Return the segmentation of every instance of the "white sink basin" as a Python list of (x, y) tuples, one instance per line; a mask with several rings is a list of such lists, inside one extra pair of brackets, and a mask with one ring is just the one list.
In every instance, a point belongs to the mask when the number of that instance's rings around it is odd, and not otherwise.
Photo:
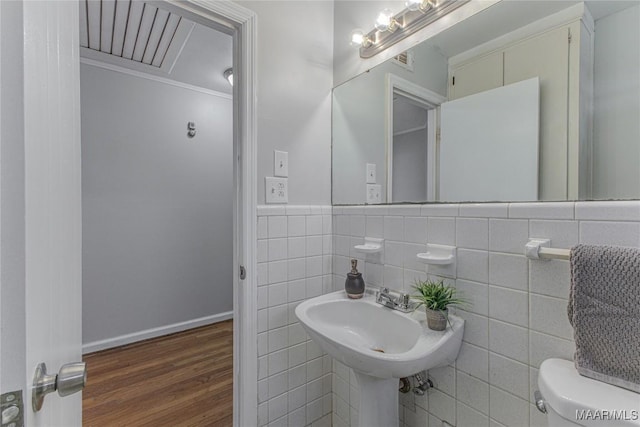
[(367, 294), (360, 300), (350, 300), (342, 290), (308, 300), (298, 305), (294, 312), (309, 335), (325, 351), (337, 360), (354, 369), (359, 382), (361, 402), (359, 412), (360, 426), (392, 426), (398, 424), (397, 408), (398, 400), (398, 378), (410, 376), (421, 371), (450, 364), (456, 359), (462, 340), (465, 320), (450, 314), (446, 331), (433, 331), (427, 328), (425, 311), (421, 309), (407, 314), (387, 308), (375, 303), (373, 294)]
[(373, 295), (367, 295), (359, 300), (350, 300), (344, 292), (340, 291), (307, 300), (299, 305), (294, 312), (311, 338), (335, 359), (363, 373), (380, 378), (396, 378), (407, 377), (423, 370), (446, 365), (454, 361), (461, 345), (464, 325), (464, 320), (455, 316), (450, 316), (450, 324), (445, 331), (439, 332), (428, 329), (424, 310), (419, 309), (412, 313), (406, 314), (375, 304)]

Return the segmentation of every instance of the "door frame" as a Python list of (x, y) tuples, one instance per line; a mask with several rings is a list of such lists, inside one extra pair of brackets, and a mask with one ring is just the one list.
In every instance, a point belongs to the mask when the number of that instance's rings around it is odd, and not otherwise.
[(386, 163), (387, 183), (386, 199), (387, 203), (393, 203), (392, 193), (393, 183), (393, 116), (394, 112), (393, 105), (394, 93), (400, 94), (428, 110), (427, 129), (427, 171), (429, 180), (427, 188), (427, 201), (435, 201), (437, 197), (437, 135), (439, 106), (448, 99), (444, 96), (420, 86), (410, 81), (391, 73), (386, 73), (386, 95), (385, 102), (386, 132)]

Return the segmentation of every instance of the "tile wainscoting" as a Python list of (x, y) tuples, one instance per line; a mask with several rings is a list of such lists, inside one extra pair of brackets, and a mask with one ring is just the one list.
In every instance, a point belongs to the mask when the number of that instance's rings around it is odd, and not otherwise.
[[(588, 243), (640, 247), (640, 202), (575, 202), (412, 205), (339, 207), (323, 206), (258, 206), (258, 341), (259, 353), (258, 410), (260, 426), (357, 426), (358, 386), (350, 368), (332, 360), (305, 334), (292, 311), (299, 302), (343, 287), (350, 259), (356, 257), (368, 287), (382, 286), (409, 291), (415, 279), (440, 278), (457, 287), (472, 304), (456, 313), (466, 319), (464, 342), (455, 365), (429, 371), (434, 387), (423, 398), (410, 394), (400, 394), (400, 425), (408, 427), (442, 426), (444, 421), (454, 426), (546, 426), (546, 420), (532, 404), (539, 364), (548, 357), (572, 358), (574, 345), (566, 311), (570, 277), (568, 261), (533, 261), (523, 257), (524, 246), (529, 237), (549, 238), (553, 247), (568, 248), (578, 243)], [(426, 250), (427, 243), (457, 246), (457, 261), (455, 269), (427, 267), (416, 259), (415, 255)], [(365, 236), (385, 239), (383, 257), (354, 253), (353, 246), (362, 243)]]
[(257, 206), (258, 238), (257, 245), (258, 277), (258, 426), (297, 426), (330, 427), (332, 407), (332, 361), (315, 343), (310, 340), (295, 317), (294, 310), (297, 304), (306, 299), (321, 295), (332, 290), (332, 206)]
[[(551, 239), (551, 247), (568, 248), (578, 243), (607, 244), (640, 247), (640, 202), (577, 202), (414, 205), (333, 207), (333, 270), (336, 289), (341, 289), (351, 258), (357, 258), (367, 285), (410, 291), (415, 280), (430, 277), (444, 280), (455, 286), (472, 304), (456, 313), (466, 319), (464, 342), (455, 365), (429, 371), (429, 375), (435, 386), (423, 397), (401, 393), (400, 425), (410, 427), (443, 426), (442, 420), (454, 426), (546, 426), (546, 420), (533, 404), (533, 392), (537, 386), (538, 366), (548, 357), (572, 358), (575, 349), (567, 314), (570, 274), (568, 260), (532, 261), (523, 256), (525, 242), (531, 237)], [(344, 365), (334, 361), (333, 384), (333, 427), (357, 426), (358, 387), (352, 372)], [(416, 259), (416, 254), (425, 251), (427, 243), (457, 246), (456, 268), (427, 267)], [(362, 243), (364, 236), (385, 238), (383, 257), (355, 253), (352, 246)]]

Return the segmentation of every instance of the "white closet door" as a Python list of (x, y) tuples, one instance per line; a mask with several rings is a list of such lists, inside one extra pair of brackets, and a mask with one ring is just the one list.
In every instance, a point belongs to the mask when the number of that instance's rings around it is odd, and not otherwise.
[(444, 103), (441, 107), (440, 184), (440, 201), (504, 201), (538, 200), (539, 103), (539, 80), (535, 78)]

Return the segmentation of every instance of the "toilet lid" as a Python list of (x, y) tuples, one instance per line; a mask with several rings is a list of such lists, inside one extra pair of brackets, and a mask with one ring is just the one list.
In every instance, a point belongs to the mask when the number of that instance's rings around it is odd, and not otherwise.
[(539, 390), (549, 406), (553, 408), (561, 416), (578, 424), (588, 426), (640, 426), (640, 394), (615, 386), (582, 376), (575, 369), (574, 362), (560, 359), (547, 359), (541, 364), (538, 379)]

